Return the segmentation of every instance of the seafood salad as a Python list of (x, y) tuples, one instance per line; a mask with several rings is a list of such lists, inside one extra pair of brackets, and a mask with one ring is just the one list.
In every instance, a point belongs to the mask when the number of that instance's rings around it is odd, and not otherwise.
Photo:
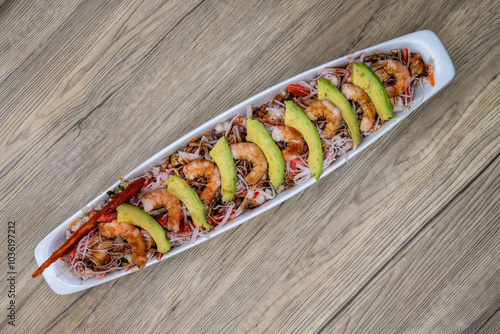
[(415, 92), (428, 83), (434, 85), (432, 64), (426, 64), (419, 53), (412, 53), (407, 49), (395, 49), (385, 53), (362, 54), (342, 67), (324, 67), (311, 80), (300, 80), (288, 85), (270, 101), (260, 106), (248, 106), (244, 112), (215, 125), (213, 130), (191, 140), (184, 148), (163, 159), (146, 173), (130, 180), (121, 180), (119, 186), (107, 193), (108, 197), (106, 203), (83, 209), (84, 215), (73, 222), (68, 228), (66, 242), (48, 258), (32, 276), (36, 277), (59, 258), (65, 262), (64, 270), (83, 280), (91, 278), (102, 279), (108, 272), (137, 270), (144, 267), (151, 258), (161, 259), (170, 249), (208, 237), (211, 231), (218, 230), (246, 211), (260, 206), (276, 197), (280, 193), (314, 178), (318, 180), (322, 172), (350, 150), (358, 146), (363, 139), (377, 131), (397, 112), (409, 108), (424, 95)]

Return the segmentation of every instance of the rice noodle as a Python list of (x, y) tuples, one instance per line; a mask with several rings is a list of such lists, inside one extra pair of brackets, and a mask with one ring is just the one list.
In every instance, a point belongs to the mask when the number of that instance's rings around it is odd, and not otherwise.
[[(309, 81), (299, 80), (293, 82), (301, 87), (301, 94), (295, 94), (284, 91), (278, 96), (259, 107), (246, 106), (244, 110), (224, 122), (217, 123), (212, 131), (190, 141), (183, 150), (178, 151), (176, 156), (165, 157), (166, 162), (153, 167), (146, 173), (127, 181), (130, 182), (143, 177), (147, 179), (147, 184), (138, 195), (129, 200), (130, 204), (141, 207), (141, 198), (147, 193), (163, 187), (163, 183), (172, 175), (184, 176), (181, 166), (199, 159), (205, 159), (215, 162), (208, 154), (220, 137), (225, 135), (229, 143), (243, 142), (247, 118), (253, 117), (254, 109), (270, 134), (275, 126), (282, 123), (286, 108), (285, 101), (292, 101), (304, 109), (317, 99), (317, 79), (323, 77), (338, 87), (347, 81), (351, 74), (345, 67), (324, 67), (316, 72), (316, 77)], [(285, 162), (285, 181), (276, 191), (272, 185), (267, 174), (256, 184), (250, 185), (244, 180), (252, 168), (252, 164), (244, 160), (235, 160), (236, 173), (235, 200), (223, 202), (218, 194), (217, 200), (207, 204), (205, 211), (209, 223), (215, 225), (213, 231), (218, 231), (244, 212), (249, 204), (251, 208), (261, 205), (266, 201), (275, 198), (277, 194), (294, 186), (302, 184), (315, 177), (307, 163), (308, 152), (304, 151), (293, 162)], [(121, 238), (115, 238), (111, 247), (106, 244), (99, 244), (100, 249), (93, 249), (98, 242), (107, 242), (95, 229), (79, 240), (66, 263), (67, 270), (83, 280), (98, 274), (101, 279), (103, 274), (116, 270), (127, 270), (133, 266), (131, 246)], [(312, 121), (320, 135), (323, 154), (323, 169), (329, 168), (344, 154), (353, 148), (353, 141), (347, 125), (343, 119), (337, 134), (332, 138), (323, 137), (322, 130), (327, 123), (324, 119)], [(182, 231), (188, 226), (189, 231), (181, 235), (174, 231), (166, 230), (165, 235), (173, 248), (184, 244), (195, 244), (198, 238), (210, 238), (210, 230), (194, 226), (193, 219), (183, 203), (181, 203), (182, 219)], [(424, 98), (426, 77), (416, 75), (410, 78), (410, 86), (405, 92), (392, 99), (393, 109), (399, 108), (403, 110), (417, 104)], [(401, 49), (395, 55), (366, 55), (362, 52), (356, 61), (363, 62), (371, 67), (378, 59), (401, 58)], [(370, 136), (384, 124), (377, 115), (376, 120), (370, 130), (362, 132), (363, 136)], [(189, 183), (201, 191), (205, 185), (198, 178)], [(68, 233), (68, 238), (78, 226), (88, 221), (89, 217), (83, 217)], [(157, 210), (150, 214), (155, 219), (165, 218), (164, 211)], [(362, 109), (354, 101), (349, 101), (360, 118)], [(148, 259), (156, 255), (156, 248), (149, 248), (146, 253)], [(102, 208), (104, 203), (83, 211), (90, 213)], [(106, 252), (106, 258), (100, 262), (95, 252)], [(124, 257), (130, 262), (126, 267)], [(177, 165), (173, 159), (179, 160)], [(120, 191), (115, 189), (114, 194)], [(277, 145), (282, 148), (282, 144)]]

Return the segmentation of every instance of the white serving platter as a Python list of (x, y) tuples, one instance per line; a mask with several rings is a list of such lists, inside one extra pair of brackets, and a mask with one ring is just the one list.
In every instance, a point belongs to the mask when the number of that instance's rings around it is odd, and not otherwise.
[[(338, 159), (322, 172), (321, 178), (326, 177), (336, 169), (365, 149), (406, 117), (420, 105), (429, 99), (451, 81), (455, 74), (454, 66), (446, 50), (438, 37), (433, 31), (423, 30), (406, 35), (359, 51), (354, 54), (334, 60), (311, 69), (273, 86), (238, 104), (175, 141), (144, 162), (124, 177), (130, 179), (143, 174), (159, 163), (164, 158), (183, 148), (193, 137), (201, 136), (205, 132), (212, 131), (216, 123), (223, 122), (237, 114), (246, 115), (245, 108), (249, 106), (255, 107), (266, 103), (283, 90), (288, 84), (300, 79), (311, 79), (315, 77), (317, 71), (325, 67), (339, 66), (347, 64), (352, 56), (356, 58), (363, 52), (368, 54), (374, 51), (388, 52), (394, 48), (409, 48), (410, 52), (419, 52), (427, 64), (432, 58), (434, 69), (435, 84), (433, 88), (428, 84), (424, 86), (424, 98), (412, 105), (411, 109), (395, 113), (395, 117), (386, 122), (384, 126), (368, 137), (364, 138), (358, 147), (348, 152), (346, 156)], [(64, 265), (62, 261), (57, 261), (43, 272), (43, 276), (55, 293), (62, 295), (73, 293), (99, 285), (131, 273), (120, 271), (106, 274), (102, 280), (90, 279), (83, 281), (62, 270)], [(255, 209), (247, 211), (220, 229), (210, 232), (210, 238), (235, 227), (276, 206), (310, 186), (316, 182), (312, 177), (309, 181), (277, 195), (274, 199)], [(83, 217), (83, 213), (81, 209), (70, 217), (45, 237), (35, 248), (35, 258), (39, 267), (56, 250), (65, 242), (67, 228), (76, 218)], [(173, 256), (207, 240), (199, 237), (194, 244), (184, 244), (166, 253), (160, 261), (164, 261)], [(104, 202), (107, 198), (106, 192), (104, 192), (86, 205), (88, 207)], [(160, 262), (153, 258), (146, 264), (149, 266)], [(112, 190), (117, 186), (118, 182), (107, 189)]]

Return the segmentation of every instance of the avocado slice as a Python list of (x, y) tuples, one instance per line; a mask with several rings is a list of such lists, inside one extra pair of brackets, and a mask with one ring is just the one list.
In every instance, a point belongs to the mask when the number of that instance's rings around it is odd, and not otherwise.
[(374, 72), (363, 63), (353, 63), (352, 83), (363, 89), (368, 95), (372, 101), (379, 117), (384, 121), (394, 116), (393, 113), (392, 107), (385, 88), (382, 82)]
[(275, 189), (279, 187), (284, 182), (284, 161), (280, 150), (268, 132), (263, 124), (256, 120), (248, 118), (246, 124), (247, 135), (245, 140), (255, 143), (263, 152), (267, 160), (269, 177), (272, 184)]
[(123, 223), (127, 223), (138, 226), (144, 229), (152, 236), (156, 243), (158, 252), (162, 253), (166, 253), (171, 249), (170, 244), (165, 235), (165, 231), (159, 223), (147, 213), (139, 208), (130, 204), (124, 203), (117, 207), (117, 221)]
[(324, 78), (320, 78), (317, 82), (318, 100), (327, 100), (333, 103), (341, 112), (342, 116), (349, 128), (353, 141), (354, 146), (357, 147), (360, 142), (360, 133), (358, 119), (355, 111), (347, 99), (334, 85)]
[(314, 174), (317, 181), (320, 178), (323, 166), (323, 156), (322, 145), (319, 132), (302, 109), (298, 105), (291, 101), (285, 101), (286, 108), (285, 112), (284, 121), (285, 125), (293, 128), (300, 132), (308, 145), (309, 153), (307, 161), (310, 169)]
[(206, 218), (204, 206), (199, 197), (193, 189), (180, 177), (173, 175), (175, 176), (170, 176), (168, 180), (163, 183), (168, 186), (168, 192), (183, 202), (190, 214), (192, 219), (195, 226), (200, 227), (202, 226), (206, 229), (210, 229), (213, 227), (207, 222)]
[(217, 142), (209, 154), (214, 160), (220, 172), (221, 178), (221, 193), (223, 201), (228, 201), (233, 199), (235, 194), (236, 182), (236, 170), (234, 162), (229, 145), (228, 145), (225, 137), (223, 135)]

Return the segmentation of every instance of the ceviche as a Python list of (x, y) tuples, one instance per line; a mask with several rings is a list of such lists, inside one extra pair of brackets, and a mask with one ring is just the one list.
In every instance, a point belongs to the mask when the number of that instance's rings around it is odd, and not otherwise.
[(408, 49), (395, 49), (387, 53), (362, 54), (342, 67), (325, 67), (309, 80), (299, 80), (287, 86), (269, 102), (259, 106), (248, 106), (245, 112), (215, 125), (213, 130), (191, 140), (184, 148), (165, 158), (146, 173), (130, 180), (121, 180), (119, 186), (109, 192), (105, 203), (84, 209), (84, 216), (75, 220), (68, 228), (66, 241), (32, 276), (37, 276), (58, 259), (65, 261), (65, 271), (84, 280), (91, 278), (102, 279), (108, 272), (135, 270), (145, 267), (150, 258), (160, 259), (171, 249), (187, 243), (193, 243), (199, 238), (207, 237), (210, 232), (219, 229), (246, 211), (258, 207), (271, 200), (279, 193), (306, 182), (312, 178), (319, 179), (322, 171), (381, 127), (396, 112), (404, 110), (423, 97), (423, 90), (417, 95), (417, 90), (427, 83), (434, 85), (432, 64), (425, 64), (419, 53), (410, 53)]

